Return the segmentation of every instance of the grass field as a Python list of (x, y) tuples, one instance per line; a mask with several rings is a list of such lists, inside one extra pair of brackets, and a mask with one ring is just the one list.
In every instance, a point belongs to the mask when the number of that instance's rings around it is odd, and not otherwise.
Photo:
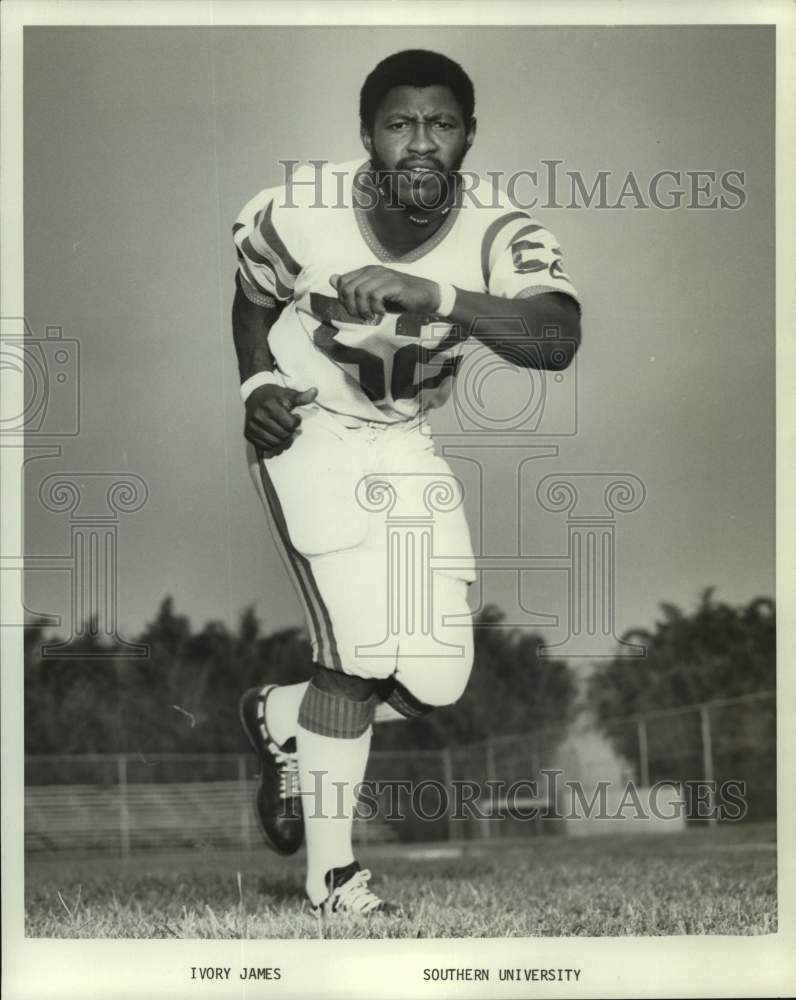
[(400, 938), (749, 934), (773, 933), (777, 929), (775, 827), (771, 824), (748, 824), (669, 835), (615, 836), (583, 839), (564, 836), (362, 849), (359, 860), (374, 871), (374, 889), (403, 908), (397, 917), (376, 919), (365, 925), (344, 918), (331, 921), (322, 929), (303, 901), (303, 853), (285, 860), (264, 849), (245, 854), (200, 847), (191, 852), (135, 855), (125, 863), (113, 859), (48, 856), (29, 859), (26, 874), (26, 935), (67, 938), (232, 938), (355, 937)]

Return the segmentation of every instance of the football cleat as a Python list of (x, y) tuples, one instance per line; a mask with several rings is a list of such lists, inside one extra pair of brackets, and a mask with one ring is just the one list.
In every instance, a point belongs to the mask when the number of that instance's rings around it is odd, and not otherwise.
[(295, 739), (290, 739), (281, 747), (270, 736), (265, 721), (265, 707), (268, 696), (278, 685), (269, 685), (262, 688), (251, 688), (242, 695), (239, 704), (239, 713), (242, 726), (259, 759), (260, 764), (259, 783), (255, 801), (255, 814), (261, 831), (268, 844), (281, 854), (289, 855), (297, 851), (304, 840), (304, 826), (300, 794), (299, 775)]
[(336, 914), (343, 914), (359, 917), (369, 917), (375, 914), (386, 915), (396, 912), (398, 908), (393, 904), (384, 901), (369, 888), (368, 883), (371, 877), (370, 870), (362, 868), (356, 860), (343, 867), (327, 872), (325, 879), (329, 894), (323, 902), (313, 908), (320, 917)]

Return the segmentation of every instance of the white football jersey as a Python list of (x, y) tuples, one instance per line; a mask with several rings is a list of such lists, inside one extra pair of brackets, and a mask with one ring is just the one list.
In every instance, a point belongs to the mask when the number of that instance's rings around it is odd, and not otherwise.
[(242, 288), (253, 303), (268, 304), (274, 299), (287, 304), (268, 335), (269, 347), (286, 386), (299, 390), (318, 387), (317, 404), (336, 413), (390, 424), (415, 417), (419, 409), (439, 406), (448, 397), (463, 345), (459, 331), (440, 319), (409, 313), (389, 313), (375, 326), (349, 314), (338, 300), (329, 278), (369, 265), (380, 264), (402, 272), (464, 289), (509, 298), (519, 298), (546, 292), (563, 292), (577, 300), (577, 294), (563, 268), (561, 252), (553, 235), (523, 211), (474, 203), (465, 193), (438, 230), (416, 249), (399, 257), (392, 256), (375, 237), (355, 176), (368, 170), (370, 163), (359, 160), (347, 163), (306, 166), (296, 171), (289, 185), (263, 190), (244, 206), (233, 228)]

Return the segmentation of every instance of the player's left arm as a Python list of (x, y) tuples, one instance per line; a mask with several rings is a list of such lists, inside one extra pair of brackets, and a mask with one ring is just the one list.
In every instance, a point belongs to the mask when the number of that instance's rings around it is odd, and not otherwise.
[[(453, 310), (444, 317), (445, 321), (459, 328), (464, 338), (473, 336), (500, 355), (518, 366), (546, 370), (561, 370), (571, 363), (581, 341), (580, 309), (575, 299), (563, 292), (541, 291), (526, 297), (508, 297), (456, 288)], [(385, 313), (405, 311), (433, 316), (438, 313), (441, 302), (441, 288), (437, 282), (374, 264), (331, 278), (343, 307), (367, 322), (378, 322)]]
[(473, 336), (501, 356), (520, 367), (556, 371), (563, 370), (570, 365), (580, 345), (581, 339), (580, 307), (568, 294), (554, 291), (540, 292), (527, 298), (511, 298), (457, 289), (453, 310), (445, 320), (458, 326), (466, 337)]

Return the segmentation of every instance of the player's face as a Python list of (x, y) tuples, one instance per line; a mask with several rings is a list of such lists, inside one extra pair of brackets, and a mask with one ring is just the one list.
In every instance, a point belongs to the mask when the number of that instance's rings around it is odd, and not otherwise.
[(426, 87), (399, 86), (390, 90), (378, 108), (371, 133), (362, 132), (363, 141), (376, 170), (391, 177), (394, 201), (406, 208), (433, 208), (444, 202), (451, 173), (459, 169), (475, 134), (475, 119), (466, 122), (458, 102), (448, 86), (435, 85)]

